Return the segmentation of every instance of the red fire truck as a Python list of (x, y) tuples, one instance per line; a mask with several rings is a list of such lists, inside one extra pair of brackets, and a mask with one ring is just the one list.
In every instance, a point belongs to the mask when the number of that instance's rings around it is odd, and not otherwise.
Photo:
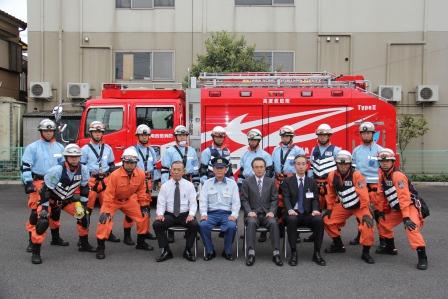
[(151, 142), (160, 154), (174, 142), (173, 129), (180, 124), (186, 124), (190, 131), (191, 144), (200, 151), (211, 143), (210, 133), (213, 127), (220, 125), (228, 132), (227, 145), (231, 151), (231, 162), (236, 171), (239, 166), (239, 159), (247, 148), (246, 133), (253, 128), (258, 128), (263, 134), (262, 147), (270, 153), (280, 141), (279, 130), (283, 125), (290, 125), (295, 128), (296, 136), (293, 140), (309, 154), (316, 143), (315, 130), (320, 123), (328, 123), (334, 130), (332, 143), (350, 151), (360, 142), (358, 126), (362, 121), (372, 121), (376, 126), (375, 141), (383, 146), (396, 150), (396, 113), (394, 107), (376, 95), (367, 91), (367, 83), (362, 76), (338, 76), (328, 73), (276, 73), (248, 73), (202, 74), (197, 78), (192, 78), (192, 88), (187, 89), (185, 93), (181, 88), (145, 88), (138, 84), (116, 83), (104, 84), (101, 98), (88, 100), (82, 116), (79, 134), (79, 144), (83, 145), (88, 142), (88, 125), (91, 121), (100, 120), (107, 126), (104, 141), (113, 147), (117, 163), (124, 148), (137, 143), (134, 134), (136, 126), (145, 123), (152, 129)]

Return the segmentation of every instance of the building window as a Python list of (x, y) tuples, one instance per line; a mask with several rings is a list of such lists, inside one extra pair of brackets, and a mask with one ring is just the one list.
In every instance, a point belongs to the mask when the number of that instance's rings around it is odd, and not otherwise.
[(254, 54), (254, 58), (265, 62), (268, 69), (272, 71), (293, 72), (295, 68), (294, 57), (294, 52), (280, 51), (256, 51)]
[(130, 81), (135, 80), (160, 81), (174, 81), (174, 52), (115, 52), (115, 79), (118, 80)]
[(250, 5), (257, 6), (280, 6), (284, 5), (286, 6), (290, 6), (294, 5), (294, 0), (235, 0), (235, 5), (240, 6), (252, 6)]
[(174, 8), (175, 4), (175, 0), (116, 0), (116, 8), (142, 9), (164, 8)]

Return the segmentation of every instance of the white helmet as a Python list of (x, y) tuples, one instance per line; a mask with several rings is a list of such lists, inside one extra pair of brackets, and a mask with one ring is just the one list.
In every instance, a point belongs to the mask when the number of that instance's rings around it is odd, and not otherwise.
[(280, 136), (285, 136), (283, 135), (290, 136), (294, 136), (294, 129), (293, 127), (289, 125), (284, 125), (286, 126), (281, 127), (279, 133)]
[(178, 135), (189, 135), (189, 133), (186, 127), (182, 125), (178, 125), (174, 130), (174, 134), (175, 136)]
[(63, 156), (67, 157), (70, 156), (74, 157), (78, 157), (82, 156), (81, 148), (76, 144), (72, 143), (73, 144), (68, 144), (65, 148), (63, 152)]
[(56, 123), (49, 119), (44, 119), (39, 123), (38, 128), (39, 131), (46, 130), (50, 130), (55, 131), (56, 129)]
[(320, 124), (316, 130), (316, 135), (329, 135), (333, 134), (333, 131), (331, 127), (327, 124)]
[(365, 132), (375, 132), (375, 127), (373, 123), (371, 122), (365, 122), (361, 123), (361, 124), (359, 128), (359, 131), (360, 133)]
[(212, 131), (211, 134), (212, 138), (214, 136), (224, 137), (226, 136), (226, 132), (224, 128), (221, 126), (215, 126)]
[(103, 123), (100, 121), (93, 121), (89, 126), (89, 132), (95, 131), (99, 131), (103, 132), (105, 131), (105, 127)]
[(145, 125), (147, 124), (142, 124), (140, 125), (136, 128), (135, 136), (136, 135), (149, 135), (151, 134), (151, 130), (150, 130), (149, 126)]
[(336, 156), (336, 160), (335, 158), (336, 163), (347, 164), (347, 163), (351, 164), (352, 162), (352, 156), (350, 152), (346, 150), (340, 150)]
[(130, 162), (137, 163), (138, 161), (138, 155), (134, 147), (130, 147), (125, 149), (121, 157), (121, 160), (124, 162)]
[(394, 151), (388, 148), (384, 148), (378, 152), (378, 161), (395, 161), (396, 159)]
[(260, 130), (256, 129), (251, 129), (247, 134), (248, 141), (249, 140), (262, 140), (262, 132), (261, 134)]

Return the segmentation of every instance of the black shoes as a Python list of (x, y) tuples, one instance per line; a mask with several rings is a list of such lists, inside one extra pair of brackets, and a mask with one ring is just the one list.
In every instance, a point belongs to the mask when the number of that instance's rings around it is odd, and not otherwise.
[(196, 257), (192, 254), (191, 250), (186, 248), (183, 253), (183, 258), (184, 258), (189, 261), (194, 262), (196, 261)]
[(41, 244), (32, 244), (32, 253), (31, 262), (34, 264), (41, 264), (42, 262), (42, 260), (40, 254)]
[(378, 254), (393, 255), (397, 255), (398, 253), (397, 249), (395, 248), (394, 239), (395, 238), (383, 238), (384, 240), (384, 246), (381, 246), (381, 243), (380, 245), (376, 250), (375, 252)]
[(340, 237), (337, 237), (333, 238), (333, 243), (327, 248), (325, 250), (326, 253), (344, 253), (346, 250), (344, 246)]
[(97, 239), (98, 247), (97, 245), (96, 254), (96, 258), (99, 259), (104, 259), (105, 257), (105, 240)]
[(222, 258), (223, 256), (226, 260), (233, 261), (234, 259), (234, 258), (232, 254), (229, 254), (225, 253), (225, 251), (222, 252)]
[(291, 256), (288, 262), (289, 265), (292, 266), (297, 266), (297, 253), (296, 251), (292, 251), (291, 254)]
[(31, 232), (27, 233), (29, 234), (29, 241), (28, 245), (26, 249), (26, 253), (27, 252), (31, 253), (32, 251), (32, 245), (31, 236)]
[(51, 232), (52, 238), (51, 245), (60, 246), (69, 246), (69, 242), (64, 241), (59, 235), (59, 230), (58, 228), (56, 229), (52, 229)]
[(115, 236), (112, 231), (111, 232), (108, 239), (106, 240), (110, 242), (116, 243), (120, 242), (120, 239)]
[(163, 250), (159, 258), (156, 259), (156, 262), (162, 262), (173, 258), (173, 255), (170, 249), (163, 249)]
[(81, 252), (96, 252), (95, 247), (94, 249), (88, 241), (88, 236), (80, 236), (79, 238), (78, 247), (78, 251)]
[(131, 228), (124, 228), (124, 234), (123, 243), (127, 245), (131, 246), (135, 245), (135, 243), (132, 239), (131, 234)]
[(149, 251), (152, 251), (154, 248), (150, 245), (145, 242), (145, 238), (144, 234), (141, 234), (137, 235), (137, 244), (135, 248), (137, 249)]
[(326, 262), (322, 257), (319, 252), (315, 251), (317, 252), (314, 252), (312, 259), (312, 261), (316, 263), (317, 265), (322, 266), (326, 266)]
[(422, 270), (426, 270), (428, 266), (428, 262), (426, 252), (425, 247), (418, 247), (417, 250), (418, 258), (417, 269)]
[(211, 253), (209, 253), (205, 255), (204, 259), (205, 261), (209, 261), (216, 257), (216, 252), (214, 251)]
[(274, 255), (273, 254), (272, 261), (273, 261), (275, 265), (279, 266), (283, 266), (283, 262), (280, 255), (278, 254)]
[(255, 255), (251, 254), (249, 254), (246, 259), (246, 265), (248, 266), (252, 266), (255, 262)]

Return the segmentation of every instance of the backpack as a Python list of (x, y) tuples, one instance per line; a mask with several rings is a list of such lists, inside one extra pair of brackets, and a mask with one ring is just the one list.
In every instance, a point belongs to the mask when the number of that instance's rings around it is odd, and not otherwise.
[(409, 178), (408, 176), (408, 182), (409, 190), (411, 194), (411, 199), (415, 206), (419, 211), (422, 217), (425, 218), (429, 216), (430, 216), (430, 211), (428, 206), (424, 199), (421, 197)]

